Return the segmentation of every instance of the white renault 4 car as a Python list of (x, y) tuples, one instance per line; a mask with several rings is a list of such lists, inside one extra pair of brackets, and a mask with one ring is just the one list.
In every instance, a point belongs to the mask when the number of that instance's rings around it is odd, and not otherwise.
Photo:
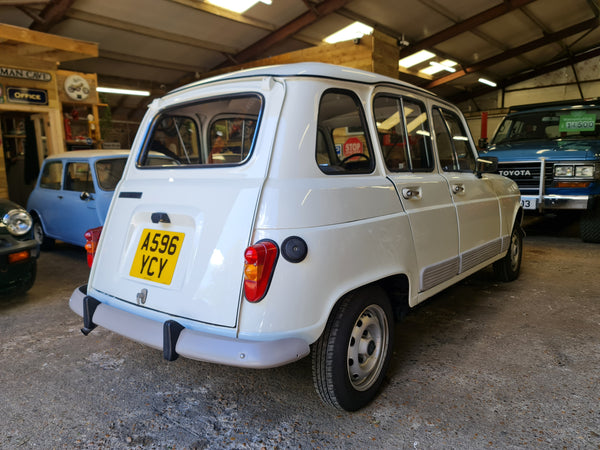
[[(461, 111), (431, 93), (393, 79), (363, 71), (313, 63), (251, 69), (193, 83), (152, 102), (142, 123), (100, 237), (88, 284), (73, 291), (69, 306), (84, 319), (84, 335), (98, 325), (162, 351), (167, 361), (182, 357), (248, 368), (268, 368), (294, 362), (312, 352), (314, 385), (323, 402), (347, 410), (357, 410), (375, 397), (391, 358), (394, 324), (407, 309), (492, 263), (499, 278), (513, 281), (519, 274), (522, 251), (520, 192), (512, 180), (488, 172), (497, 170), (493, 160), (479, 160)], [(88, 250), (94, 252), (98, 230), (88, 233)]]

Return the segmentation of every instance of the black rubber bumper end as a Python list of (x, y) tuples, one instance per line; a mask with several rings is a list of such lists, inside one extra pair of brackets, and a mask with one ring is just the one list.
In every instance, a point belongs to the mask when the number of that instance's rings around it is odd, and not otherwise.
[(82, 333), (87, 336), (96, 326), (93, 322), (93, 316), (96, 309), (101, 302), (89, 296), (85, 296), (83, 300), (83, 314), (84, 326), (81, 330)]
[(180, 324), (173, 320), (167, 320), (163, 325), (163, 357), (168, 361), (175, 361), (179, 356), (176, 351), (175, 348), (181, 332), (185, 328)]

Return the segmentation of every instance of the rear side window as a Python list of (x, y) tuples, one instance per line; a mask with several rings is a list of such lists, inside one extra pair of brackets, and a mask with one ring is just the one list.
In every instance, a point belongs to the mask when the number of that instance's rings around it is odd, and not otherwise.
[(236, 165), (244, 163), (250, 156), (254, 146), (259, 120), (263, 107), (262, 97), (256, 94), (227, 96), (196, 103), (182, 105), (163, 112), (155, 119), (137, 166), (167, 167), (171, 168), (191, 166)]
[(47, 163), (44, 167), (40, 181), (40, 187), (48, 189), (59, 190), (61, 189), (61, 184), (63, 165), (61, 161)]
[(416, 100), (394, 96), (381, 95), (374, 98), (374, 111), (379, 140), (386, 165), (389, 171), (393, 172), (414, 171), (431, 171), (434, 167), (431, 140), (427, 112), (424, 104)]
[(439, 108), (434, 108), (433, 113), (436, 142), (441, 166), (444, 171), (474, 171), (476, 166), (476, 160), (469, 141), (468, 134), (459, 118), (455, 113)]
[(66, 173), (64, 189), (70, 191), (94, 193), (95, 191), (89, 164), (84, 162), (75, 162), (71, 163), (68, 163), (66, 167)]
[(110, 159), (98, 160), (95, 164), (96, 176), (100, 189), (107, 191), (114, 191), (123, 174), (124, 168), (127, 160), (124, 158), (119, 158), (115, 159)]
[(369, 140), (363, 111), (359, 100), (353, 92), (339, 90), (331, 90), (325, 92), (320, 101), (317, 130), (316, 155), (317, 164), (322, 171), (327, 174), (350, 174), (371, 173), (374, 168), (374, 161)]

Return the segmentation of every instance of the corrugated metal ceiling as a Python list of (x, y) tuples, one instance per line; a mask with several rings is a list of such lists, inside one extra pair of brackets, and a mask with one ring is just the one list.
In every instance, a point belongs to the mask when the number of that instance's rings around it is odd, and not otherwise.
[[(500, 86), (545, 72), (545, 68), (600, 56), (599, 0), (454, 0), (450, 3), (438, 0), (273, 0), (271, 5), (259, 3), (242, 15), (231, 13), (199, 0), (127, 0), (111, 1), (89, 0), (0, 0), (0, 22), (99, 44), (99, 57), (64, 63), (61, 68), (98, 74), (99, 84), (148, 89), (157, 96), (187, 80), (218, 67), (263, 58), (320, 44), (325, 37), (356, 20), (361, 21), (401, 41), (407, 41), (411, 44), (400, 52), (402, 57), (422, 48), (458, 62), (457, 73), (441, 72), (428, 79), (402, 73), (399, 77), (428, 88), (444, 97), (465, 99), (483, 91), (477, 79), (482, 76), (496, 81)], [(113, 114), (138, 120), (148, 99), (110, 97)], [(408, 70), (415, 72), (428, 62)]]

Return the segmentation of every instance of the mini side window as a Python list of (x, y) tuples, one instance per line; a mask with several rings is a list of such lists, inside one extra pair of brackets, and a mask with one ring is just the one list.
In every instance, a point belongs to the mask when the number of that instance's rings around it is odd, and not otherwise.
[(433, 114), (436, 142), (442, 170), (447, 171), (474, 171), (476, 166), (476, 160), (469, 141), (468, 134), (457, 115), (449, 111), (434, 107)]
[(68, 163), (66, 167), (66, 171), (64, 189), (71, 191), (94, 193), (95, 191), (89, 164), (81, 162), (76, 162), (72, 163)]
[(107, 191), (114, 191), (123, 174), (124, 168), (127, 160), (124, 158), (120, 158), (116, 159), (110, 159), (98, 160), (95, 164), (96, 176), (100, 189)]
[(61, 181), (62, 175), (63, 165), (61, 161), (47, 163), (44, 167), (40, 181), (40, 187), (48, 189), (59, 190), (61, 189)]
[(412, 99), (385, 95), (374, 98), (374, 111), (379, 140), (387, 169), (393, 172), (410, 171), (431, 171), (434, 167), (428, 119), (426, 109), (423, 103)]
[(316, 160), (319, 167), (325, 174), (350, 174), (371, 173), (375, 167), (363, 112), (359, 99), (351, 91), (331, 90), (325, 92), (321, 99), (319, 108), (316, 149)]

